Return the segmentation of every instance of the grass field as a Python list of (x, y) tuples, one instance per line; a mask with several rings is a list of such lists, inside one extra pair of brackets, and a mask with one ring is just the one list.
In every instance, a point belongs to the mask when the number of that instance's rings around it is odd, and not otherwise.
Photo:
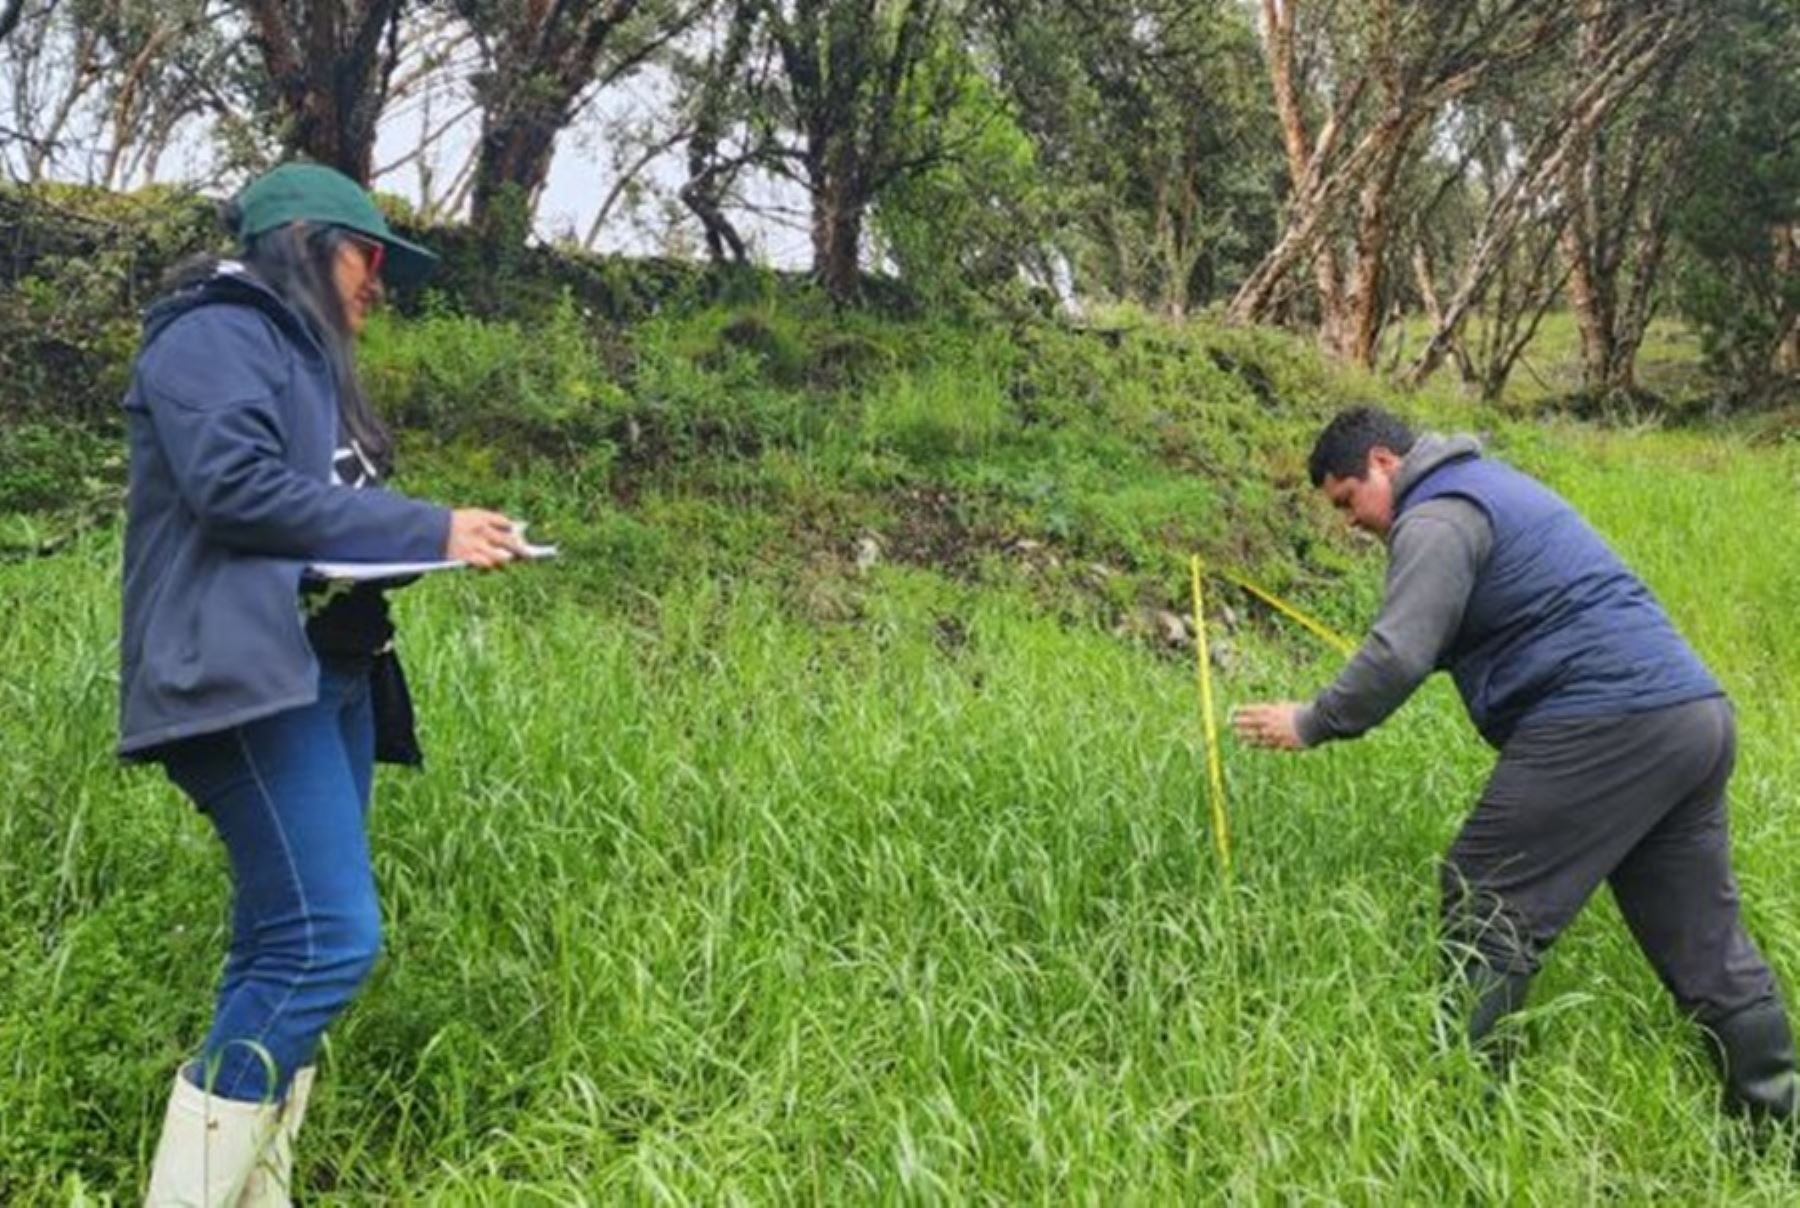
[[(437, 456), (421, 477), (435, 489), (481, 481), (570, 547), (563, 564), (417, 584), (398, 603), (430, 764), (423, 774), (382, 772), (372, 824), (388, 951), (364, 998), (332, 1031), (300, 1156), (306, 1203), (708, 1202), (1791, 1203), (1800, 1191), (1784, 1160), (1744, 1158), (1716, 1119), (1711, 1073), (1605, 900), (1563, 939), (1533, 994), (1529, 1057), (1497, 1098), (1468, 1054), (1435, 1043), (1435, 866), (1490, 759), (1440, 681), (1368, 741), (1293, 757), (1226, 751), (1237, 875), (1221, 878), (1207, 835), (1191, 660), (1114, 630), (1107, 610), (996, 540), (954, 559), (904, 558), (906, 503), (875, 566), (760, 554), (832, 524), (843, 549), (867, 519), (816, 481), (888, 483), (901, 454), (967, 489), (992, 473), (1020, 500), (1031, 480), (998, 412), (933, 410), (949, 392), (922, 388), (837, 445), (765, 450), (745, 466), (618, 503), (583, 501), (579, 474), (551, 485)], [(227, 885), (211, 830), (158, 775), (113, 763), (117, 534), (100, 525), (54, 555), (0, 566), (0, 904), (0, 1202), (133, 1201), (173, 1067), (200, 1037), (225, 937)], [(1647, 577), (1736, 698), (1744, 737), (1734, 805), (1740, 874), (1752, 929), (1784, 977), (1800, 977), (1800, 837), (1791, 818), (1800, 779), (1799, 448), (1707, 435), (1505, 426), (1500, 449), (1571, 496)], [(1096, 548), (1166, 581), (1192, 540), (1228, 558), (1235, 534), (1165, 522), (1224, 493), (1298, 533), (1324, 521), (1257, 492), (1294, 465), (1251, 439), (1223, 478), (1084, 457), (1050, 461), (1040, 537), (1108, 531)], [(1305, 694), (1331, 672), (1332, 658), (1223, 588), (1237, 617), (1215, 687), (1227, 702)], [(1295, 575), (1300, 601), (1353, 632), (1377, 599), (1380, 558), (1331, 539), (1343, 577)]]
[[(1574, 313), (1559, 308), (1544, 315), (1526, 351), (1516, 363), (1506, 385), (1505, 398), (1508, 405), (1519, 412), (1561, 402), (1583, 389), (1580, 333)], [(1676, 317), (1665, 315), (1651, 320), (1635, 361), (1638, 385), (1660, 398), (1664, 410), (1690, 408), (1704, 409), (1719, 395), (1718, 383), (1709, 377), (1702, 362), (1699, 334)], [(1401, 364), (1409, 363), (1429, 339), (1434, 329), (1426, 317), (1415, 315), (1403, 320), (1404, 333), (1397, 330), (1387, 333), (1378, 361), (1388, 364), (1398, 347)], [(1479, 347), (1486, 319), (1478, 313), (1469, 320), (1465, 344), (1472, 350)], [(1455, 376), (1453, 364), (1439, 371), (1438, 380), (1445, 385)]]

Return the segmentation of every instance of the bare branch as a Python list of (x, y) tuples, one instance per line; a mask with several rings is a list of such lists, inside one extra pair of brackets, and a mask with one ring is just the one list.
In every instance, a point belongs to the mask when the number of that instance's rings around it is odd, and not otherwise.
[[(1523, 154), (1520, 169), (1492, 199), (1454, 297), (1434, 324), (1434, 335), (1404, 376), (1408, 384), (1418, 384), (1436, 368), (1468, 313), (1479, 300), (1529, 212), (1532, 200), (1550, 195), (1559, 180), (1567, 182), (1572, 165), (1578, 164), (1592, 134), (1694, 30), (1688, 21), (1653, 17), (1645, 20), (1604, 47), (1605, 59), (1588, 63), (1584, 82), (1556, 111)], [(1575, 195), (1564, 208), (1562, 232), (1565, 247), (1575, 244), (1574, 255), (1585, 256), (1583, 199)], [(1572, 268), (1578, 289), (1589, 269), (1577, 264)]]
[(646, 146), (627, 168), (621, 171), (601, 203), (582, 243), (583, 248), (593, 249), (616, 203), (649, 164), (691, 136), (692, 126), (684, 126), (664, 138)]

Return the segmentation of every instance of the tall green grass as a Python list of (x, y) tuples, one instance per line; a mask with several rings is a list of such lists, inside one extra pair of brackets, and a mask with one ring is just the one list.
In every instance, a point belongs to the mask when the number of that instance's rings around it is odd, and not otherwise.
[[(1292, 758), (1226, 752), (1238, 873), (1228, 884), (1210, 860), (1190, 664), (1080, 620), (1017, 577), (960, 578), (889, 563), (835, 582), (847, 606), (822, 621), (781, 577), (682, 561), (684, 542), (661, 538), (648, 594), (579, 539), (570, 560), (495, 577), (445, 576), (408, 588), (398, 605), (430, 760), (424, 774), (382, 773), (371, 825), (389, 946), (369, 991), (332, 1032), (300, 1157), (307, 1203), (721, 1202), (1788, 1203), (1797, 1192), (1785, 1161), (1743, 1156), (1715, 1115), (1711, 1073), (1607, 903), (1598, 900), (1558, 945), (1532, 999), (1529, 1057), (1496, 1097), (1469, 1056), (1435, 1042), (1434, 868), (1489, 761), (1440, 682), (1367, 741)], [(117, 537), (99, 530), (55, 557), (0, 566), (0, 769), (10, 790), (0, 828), (0, 1201), (37, 1204), (137, 1195), (170, 1071), (201, 1034), (226, 932), (226, 876), (210, 830), (155, 773), (112, 764)], [(1505, 448), (1573, 498), (1646, 576), (1735, 694), (1745, 735), (1734, 810), (1739, 868), (1752, 929), (1782, 974), (1800, 973), (1800, 840), (1791, 818), (1800, 771), (1800, 635), (1794, 632), (1800, 454), (1713, 437), (1600, 435), (1564, 428), (1504, 431)], [(1258, 615), (1232, 633), (1219, 687), (1228, 701), (1302, 695), (1331, 672), (1328, 659)], [(943, 425), (902, 397), (881, 431), (946, 458), (971, 457), (998, 439), (981, 409)], [(1366, 619), (1380, 571), (1372, 554), (1342, 591), (1305, 600), (1346, 627)]]

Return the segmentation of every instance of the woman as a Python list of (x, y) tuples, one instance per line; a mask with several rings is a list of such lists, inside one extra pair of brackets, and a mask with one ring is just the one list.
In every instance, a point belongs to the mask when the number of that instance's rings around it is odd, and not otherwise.
[(294, 1131), (299, 1127), (319, 1036), (355, 995), (377, 956), (381, 925), (364, 824), (374, 760), (418, 761), (385, 602), (378, 584), (343, 592), (303, 577), (310, 560), (461, 560), (483, 569), (502, 566), (521, 548), (508, 519), (489, 510), (448, 510), (382, 490), (393, 446), (358, 385), (350, 345), (381, 293), (382, 273), (419, 275), (436, 257), (394, 235), (364, 190), (321, 165), (288, 164), (251, 183), (231, 211), (242, 255), (193, 267), (151, 312), (125, 405), (130, 432), (130, 485), (124, 554), (120, 754), (157, 762), (214, 825), (228, 853), (234, 886), (233, 935), (209, 1033), (198, 1057), (176, 1075), (148, 1191), (150, 1204), (286, 1203)]

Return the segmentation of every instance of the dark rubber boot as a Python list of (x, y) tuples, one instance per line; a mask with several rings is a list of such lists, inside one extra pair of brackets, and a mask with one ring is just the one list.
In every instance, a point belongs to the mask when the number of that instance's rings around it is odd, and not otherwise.
[(1444, 1020), (1449, 1036), (1460, 1032), (1470, 1047), (1482, 1056), (1496, 1076), (1504, 1076), (1522, 1046), (1522, 1038), (1515, 1029), (1500, 1028), (1501, 1021), (1524, 1005), (1532, 978), (1532, 974), (1496, 971), (1479, 959), (1471, 958), (1459, 962), (1456, 976), (1460, 984), (1454, 985), (1444, 999)]
[(1784, 1006), (1779, 1000), (1770, 1000), (1741, 1010), (1708, 1025), (1724, 1085), (1724, 1105), (1727, 1112), (1757, 1125), (1793, 1121), (1796, 1110), (1795, 1046)]
[(1501, 1020), (1523, 1007), (1532, 978), (1530, 974), (1494, 971), (1485, 965), (1475, 964), (1464, 969), (1470, 988), (1467, 1033), (1470, 1044), (1481, 1047), (1488, 1043), (1492, 1033)]

